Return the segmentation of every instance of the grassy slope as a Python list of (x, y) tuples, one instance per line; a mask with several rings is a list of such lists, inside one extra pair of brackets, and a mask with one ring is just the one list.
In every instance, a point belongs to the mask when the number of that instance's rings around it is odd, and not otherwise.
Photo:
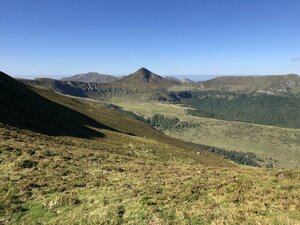
[[(99, 130), (105, 134), (105, 138), (95, 138), (89, 140), (73, 137), (48, 136), (9, 127), (1, 126), (0, 131), (1, 144), (0, 165), (1, 174), (0, 179), (0, 222), (11, 224), (108, 224), (218, 224), (298, 224), (300, 220), (299, 207), (299, 185), (300, 173), (296, 171), (281, 171), (242, 167), (208, 167), (200, 165), (197, 161), (197, 154), (186, 156), (182, 154), (182, 149), (145, 138), (126, 135), (108, 130)], [(37, 165), (24, 164), (25, 160), (36, 161)]]
[(128, 110), (150, 117), (155, 114), (162, 114), (170, 117), (174, 116), (179, 118), (182, 120), (200, 124), (200, 126), (195, 128), (191, 128), (179, 131), (173, 130), (166, 132), (168, 135), (188, 141), (238, 151), (248, 151), (253, 152), (262, 158), (267, 159), (271, 158), (278, 161), (276, 164), (279, 167), (291, 168), (300, 167), (300, 130), (271, 126), (267, 126), (241, 122), (228, 121), (190, 116), (185, 114), (184, 110), (185, 108), (177, 105), (157, 103), (158, 102), (137, 102), (133, 103), (125, 100), (119, 101), (117, 98), (112, 101)]
[[(95, 121), (120, 131), (98, 127), (89, 127), (98, 133), (102, 133), (104, 137), (84, 138), (80, 137), (55, 135), (51, 136), (0, 124), (0, 206), (0, 223), (17, 224), (143, 224), (222, 224), (261, 223), (296, 224), (300, 222), (299, 207), (299, 171), (282, 171), (243, 167), (232, 167), (230, 163), (207, 153), (198, 154), (185, 143), (165, 136), (138, 121), (118, 115), (94, 102), (85, 102), (52, 93), (44, 90), (37, 90), (42, 95), (74, 110), (83, 115), (91, 116)], [(140, 135), (136, 136), (126, 134), (130, 133)]]
[[(138, 136), (147, 138), (155, 140), (161, 142), (187, 150), (194, 152), (200, 149), (196, 149), (188, 144), (178, 139), (167, 136), (160, 132), (150, 127), (149, 125), (129, 117), (126, 117), (115, 112), (105, 107), (101, 103), (93, 101), (85, 101), (78, 98), (67, 97), (62, 95), (53, 93), (53, 92), (42, 89), (35, 89), (36, 92), (49, 99), (85, 115), (102, 124), (113, 129), (121, 132), (126, 134)], [(227, 161), (222, 159), (214, 154), (208, 153), (205, 151), (200, 151), (198, 154), (199, 157), (198, 162), (205, 165), (228, 166), (232, 166), (232, 164)], [(182, 154), (188, 155), (190, 153), (187, 151), (183, 151)]]

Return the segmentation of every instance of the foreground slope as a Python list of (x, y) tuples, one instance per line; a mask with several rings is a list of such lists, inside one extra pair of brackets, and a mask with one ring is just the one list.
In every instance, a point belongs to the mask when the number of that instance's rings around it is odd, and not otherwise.
[(300, 175), (299, 171), (283, 171), (241, 167), (211, 167), (203, 166), (197, 162), (197, 153), (190, 157), (186, 157), (179, 148), (149, 139), (132, 136), (108, 130), (101, 130), (107, 138), (96, 138), (88, 140), (75, 137), (48, 136), (5, 126), (1, 126), (0, 131), (1, 144), (0, 165), (0, 221), (5, 224), (141, 224), (259, 224), (299, 224), (300, 220), (299, 207), (299, 183)]

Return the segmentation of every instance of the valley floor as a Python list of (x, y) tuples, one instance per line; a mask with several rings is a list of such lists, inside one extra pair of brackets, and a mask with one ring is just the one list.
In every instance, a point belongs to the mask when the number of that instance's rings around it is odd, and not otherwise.
[(158, 102), (135, 102), (126, 99), (114, 98), (111, 103), (121, 106), (126, 110), (134, 112), (147, 118), (151, 118), (154, 114), (160, 114), (170, 118), (176, 117), (183, 121), (196, 124), (198, 126), (191, 128), (177, 129), (163, 130), (169, 136), (184, 140), (184, 141), (207, 145), (234, 151), (251, 152), (255, 153), (260, 158), (274, 165), (279, 168), (300, 168), (300, 129), (295, 129), (272, 126), (260, 125), (251, 123), (221, 120), (208, 118), (199, 117), (188, 115), (185, 112), (186, 107), (172, 104), (166, 104)]

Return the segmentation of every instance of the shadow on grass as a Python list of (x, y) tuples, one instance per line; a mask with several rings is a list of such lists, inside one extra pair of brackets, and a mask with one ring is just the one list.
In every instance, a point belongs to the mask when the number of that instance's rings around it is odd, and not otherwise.
[(0, 122), (12, 126), (33, 131), (44, 134), (55, 136), (68, 136), (88, 138), (97, 137), (103, 137), (105, 135), (93, 129), (87, 127), (115, 130), (96, 121), (85, 115), (47, 99), (43, 97), (31, 90), (25, 85), (20, 82), (1, 72), (0, 73)]

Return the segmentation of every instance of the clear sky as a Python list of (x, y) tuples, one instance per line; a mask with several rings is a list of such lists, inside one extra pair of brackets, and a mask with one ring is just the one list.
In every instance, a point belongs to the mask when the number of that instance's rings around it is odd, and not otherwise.
[(245, 74), (269, 74), (300, 73), (300, 0), (93, 0), (0, 0), (0, 70), (11, 75), (34, 76), (48, 76), (57, 77), (92, 71), (117, 75), (128, 74), (143, 66), (159, 74), (168, 75), (230, 74), (234, 75)]

